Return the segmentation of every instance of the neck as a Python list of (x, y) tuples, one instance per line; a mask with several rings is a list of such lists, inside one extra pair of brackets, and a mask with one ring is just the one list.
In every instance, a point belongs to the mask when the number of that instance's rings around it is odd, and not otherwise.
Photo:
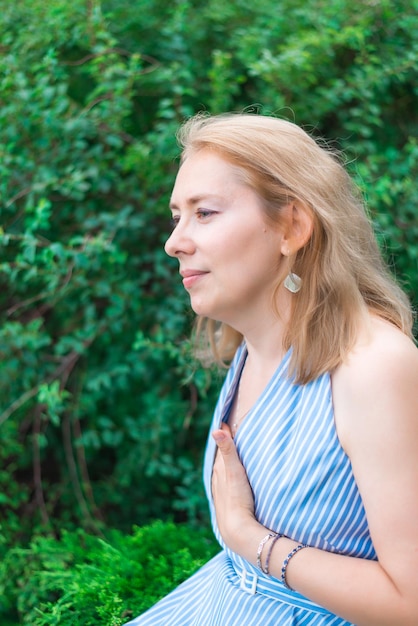
[(255, 368), (263, 367), (267, 367), (270, 363), (273, 367), (278, 364), (284, 355), (285, 351), (283, 345), (284, 339), (288, 326), (291, 315), (291, 299), (286, 301), (285, 306), (280, 306), (280, 318), (273, 310), (269, 311), (269, 314), (258, 318), (251, 324), (247, 324), (245, 329), (241, 331), (244, 337), (247, 347), (249, 360)]

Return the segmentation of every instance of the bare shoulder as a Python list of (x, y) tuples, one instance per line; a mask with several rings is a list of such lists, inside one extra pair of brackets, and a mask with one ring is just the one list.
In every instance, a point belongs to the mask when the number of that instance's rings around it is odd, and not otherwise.
[(370, 533), (380, 564), (400, 589), (410, 589), (412, 594), (416, 594), (416, 573), (418, 566), (418, 551), (410, 548), (418, 544), (418, 527), (416, 523), (418, 516), (418, 349), (404, 334), (389, 324), (372, 318), (370, 331), (361, 337), (347, 360), (332, 376), (332, 387), (336, 428), (341, 443), (351, 462), (352, 469), (366, 512)]
[(392, 325), (377, 318), (372, 318), (369, 329), (359, 339), (346, 362), (340, 366), (332, 376), (335, 417), (338, 433), (343, 446), (349, 448), (351, 439), (360, 431), (381, 427), (387, 421), (388, 430), (392, 429), (389, 422), (393, 421), (392, 427), (399, 426), (399, 420), (412, 420), (418, 422), (418, 350), (413, 341)]
[(341, 369), (343, 375), (353, 379), (361, 391), (363, 384), (375, 384), (379, 387), (379, 380), (389, 381), (394, 375), (397, 379), (399, 375), (412, 374), (418, 375), (418, 350), (412, 340), (391, 324), (374, 316), (371, 320), (370, 327), (358, 341), (348, 358), (347, 362)]

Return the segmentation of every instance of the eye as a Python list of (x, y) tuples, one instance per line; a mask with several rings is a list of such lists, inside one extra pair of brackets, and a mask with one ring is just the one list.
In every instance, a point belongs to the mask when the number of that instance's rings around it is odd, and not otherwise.
[(173, 215), (170, 220), (170, 225), (173, 230), (178, 225), (180, 218), (181, 217), (177, 215)]
[(208, 218), (216, 213), (215, 211), (204, 209), (198, 209), (196, 212), (196, 214), (199, 218), (204, 219)]

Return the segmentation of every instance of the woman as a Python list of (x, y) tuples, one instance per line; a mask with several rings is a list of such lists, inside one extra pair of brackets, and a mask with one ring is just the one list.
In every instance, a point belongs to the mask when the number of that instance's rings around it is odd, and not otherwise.
[(373, 233), (353, 183), (337, 160), (294, 124), (278, 119), (244, 114), (193, 118), (181, 128), (182, 160), (170, 202), (175, 229), (166, 244), (166, 253), (178, 259), (183, 282), (198, 318), (198, 335), (207, 339), (213, 359), (224, 363), (233, 359), (216, 407), (206, 453), (204, 475), (215, 534), (224, 550), (167, 597), (129, 624), (174, 626), (299, 625), (417, 626), (418, 618), (418, 352), (411, 338), (412, 316), (405, 296), (391, 279), (379, 255)]

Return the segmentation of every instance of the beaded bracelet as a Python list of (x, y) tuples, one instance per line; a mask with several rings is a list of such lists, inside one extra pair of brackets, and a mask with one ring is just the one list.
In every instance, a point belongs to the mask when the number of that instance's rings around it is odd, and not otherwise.
[(261, 562), (261, 557), (264, 545), (265, 545), (270, 538), (274, 538), (276, 536), (275, 533), (270, 533), (263, 538), (258, 547), (257, 554), (257, 565), (259, 569), (263, 571), (262, 565)]
[(266, 559), (265, 566), (262, 570), (266, 575), (269, 575), (269, 565), (272, 552), (275, 542), (280, 538), (284, 536), (280, 534), (276, 534), (273, 538), (270, 544)]
[(281, 581), (284, 586), (288, 589), (292, 591), (294, 590), (287, 584), (286, 577), (286, 573), (287, 567), (291, 559), (296, 553), (302, 549), (307, 547), (307, 545), (305, 544), (299, 544), (288, 554), (283, 563), (281, 571)]

